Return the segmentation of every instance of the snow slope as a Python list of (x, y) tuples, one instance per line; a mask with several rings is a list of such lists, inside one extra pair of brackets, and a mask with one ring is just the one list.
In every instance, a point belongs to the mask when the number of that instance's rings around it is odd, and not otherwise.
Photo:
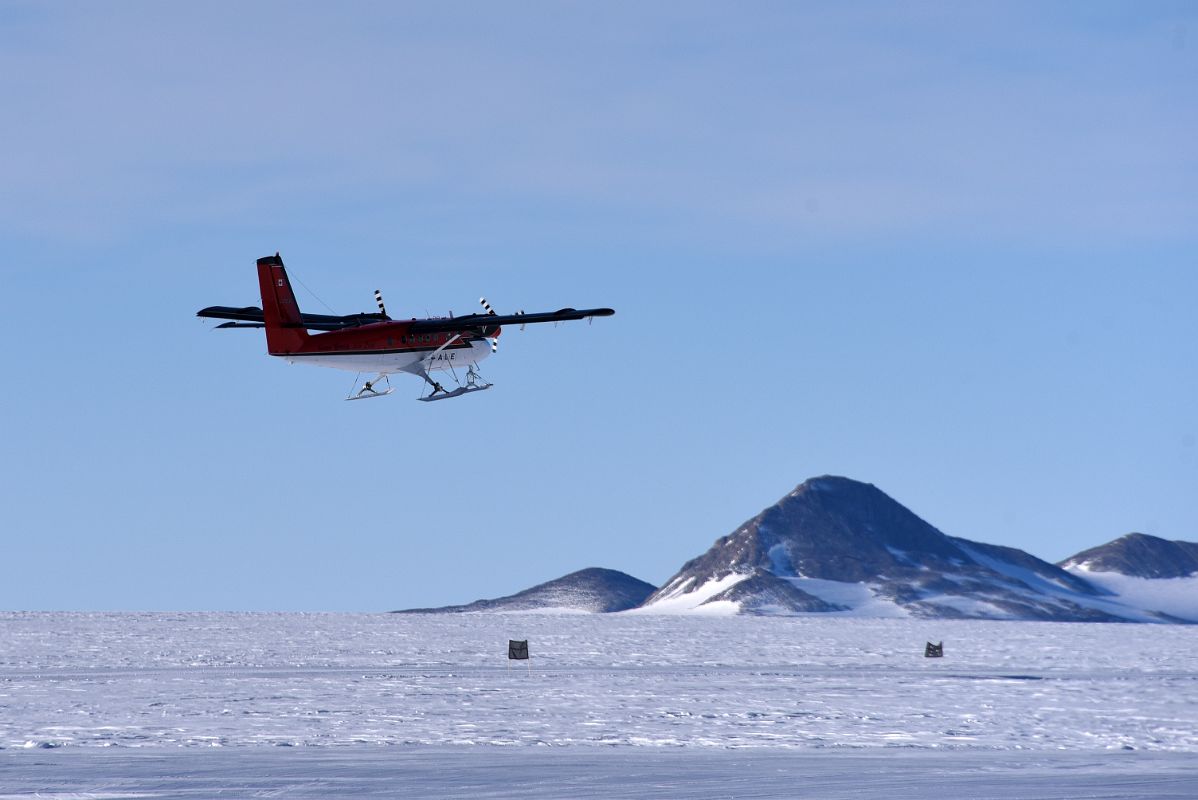
[(1198, 575), (1174, 578), (1145, 578), (1126, 575), (1116, 572), (1091, 571), (1085, 564), (1067, 567), (1068, 571), (1091, 582), (1110, 593), (1115, 601), (1127, 607), (1155, 610), (1185, 621), (1198, 623)]
[(726, 601), (712, 601), (716, 596), (749, 578), (749, 574), (745, 574), (733, 572), (718, 579), (710, 580), (696, 586), (692, 578), (684, 578), (666, 586), (659, 590), (653, 604), (632, 610), (635, 613), (670, 614), (694, 612), (716, 615), (727, 615), (739, 613), (739, 604)]

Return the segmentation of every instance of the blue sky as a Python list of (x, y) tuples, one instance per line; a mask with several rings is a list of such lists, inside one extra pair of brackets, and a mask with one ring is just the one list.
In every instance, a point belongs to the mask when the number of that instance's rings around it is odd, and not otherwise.
[[(809, 476), (835, 473), (874, 483), (948, 534), (1017, 547), (1053, 561), (1135, 530), (1198, 541), (1198, 269), (1198, 12), (1191, 3), (803, 4), (435, 4), (79, 4), (10, 2), (0, 8), (0, 145), (0, 274), (8, 318), (0, 514), (7, 549), (0, 607), (15, 609), (220, 609), (381, 610), (501, 595), (585, 566), (611, 566), (656, 583)], [(414, 379), (385, 401), (343, 404), (351, 374), (277, 363), (257, 332), (215, 332), (192, 315), (206, 304), (258, 304), (254, 259), (279, 250), (297, 278), (340, 314), (371, 309), (376, 286), (395, 316), (472, 312), (481, 293), (502, 311), (612, 305), (613, 319), (509, 333), (484, 371), (496, 389), (451, 403), (420, 404)], [(301, 306), (321, 312), (321, 302), (299, 287)]]

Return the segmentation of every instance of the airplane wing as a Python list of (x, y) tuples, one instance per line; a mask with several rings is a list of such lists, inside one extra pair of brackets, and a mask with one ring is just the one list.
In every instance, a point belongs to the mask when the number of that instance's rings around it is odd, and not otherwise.
[(565, 308), (557, 311), (507, 315), (489, 314), (477, 314), (446, 318), (413, 320), (408, 322), (408, 330), (414, 333), (454, 332), (478, 329), (486, 330), (505, 325), (518, 325), (580, 320), (589, 318), (610, 316), (615, 313), (613, 309), (603, 308), (578, 310), (571, 308)]
[[(232, 320), (215, 327), (220, 328), (264, 328), (264, 313), (260, 307), (235, 307), (213, 306), (197, 311), (197, 317)], [(390, 321), (389, 317), (380, 313), (362, 313), (341, 316), (301, 313), (301, 319), (306, 329), (327, 331), (344, 329), (379, 322)]]
[[(614, 309), (604, 308), (577, 310), (570, 307), (556, 311), (509, 315), (475, 314), (456, 317), (429, 319), (417, 319), (406, 321), (408, 332), (420, 333), (478, 331), (483, 336), (491, 329), (504, 325), (529, 324), (569, 321), (614, 315)], [(340, 330), (393, 319), (381, 313), (363, 313), (340, 316), (300, 313), (304, 328), (325, 331)], [(212, 306), (196, 312), (198, 317), (229, 320), (216, 328), (264, 328), (264, 314), (261, 308)]]

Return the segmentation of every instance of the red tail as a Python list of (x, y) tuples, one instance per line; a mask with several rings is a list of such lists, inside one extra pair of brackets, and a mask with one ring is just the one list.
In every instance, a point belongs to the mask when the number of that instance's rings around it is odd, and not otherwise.
[(309, 337), (303, 325), (299, 309), (281, 258), (277, 252), (275, 255), (258, 259), (257, 263), (268, 348), (270, 355), (282, 355), (300, 350)]

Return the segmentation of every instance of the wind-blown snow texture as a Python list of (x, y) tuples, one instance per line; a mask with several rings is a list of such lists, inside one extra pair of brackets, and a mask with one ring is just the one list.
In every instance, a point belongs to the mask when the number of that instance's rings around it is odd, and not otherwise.
[[(1198, 751), (1198, 628), (1147, 626), (946, 621), (617, 615), (571, 615), (3, 614), (0, 667), (0, 747), (113, 746), (147, 747), (388, 744), (598, 745), (779, 748), (878, 747)], [(532, 673), (506, 667), (507, 639), (530, 639)], [(945, 659), (923, 659), (924, 640), (945, 641)]]
[(0, 765), (0, 800), (114, 800), (128, 798), (282, 798), (286, 800), (329, 800), (333, 798), (467, 798), (471, 800), (646, 800), (712, 798), (847, 800), (1079, 800), (1193, 800), (1198, 790), (1198, 760), (1184, 754), (1158, 753), (1102, 754), (1052, 752), (805, 751), (650, 748), (356, 748), (232, 748), (176, 751), (115, 749), (26, 751), (13, 755), (6, 770)]
[[(919, 797), (931, 787), (949, 787), (963, 797), (1194, 797), (1198, 788), (1198, 627), (807, 617), (601, 615), (70, 614), (0, 613), (0, 797), (76, 792), (96, 797), (252, 795), (263, 790), (282, 797), (368, 796), (579, 797), (794, 796), (796, 782), (820, 789), (813, 797), (860, 797), (862, 786), (886, 797)], [(530, 639), (532, 670), (506, 668), (507, 639)], [(923, 659), (924, 641), (945, 641), (944, 659)]]

